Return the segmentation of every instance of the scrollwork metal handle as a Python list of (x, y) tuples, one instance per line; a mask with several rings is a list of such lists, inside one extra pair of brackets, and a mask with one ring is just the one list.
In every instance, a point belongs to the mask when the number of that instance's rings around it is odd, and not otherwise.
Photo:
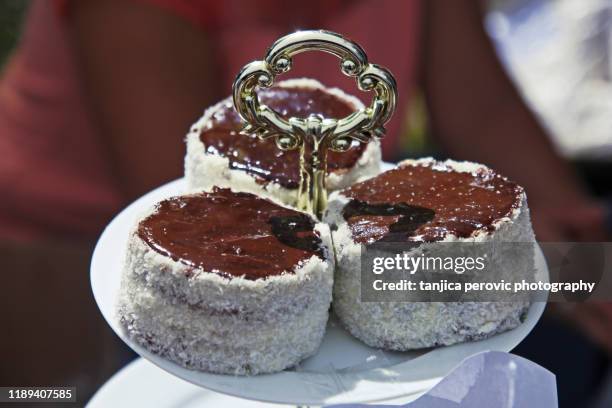
[[(381, 138), (385, 132), (384, 125), (391, 117), (395, 108), (397, 96), (395, 79), (389, 71), (382, 67), (369, 63), (364, 50), (356, 43), (332, 32), (320, 30), (294, 32), (279, 39), (268, 50), (264, 60), (250, 62), (240, 71), (233, 85), (233, 100), (235, 108), (245, 123), (242, 134), (255, 134), (262, 139), (275, 138), (276, 145), (283, 150), (300, 149), (300, 187), (298, 193), (298, 208), (319, 215), (327, 205), (327, 193), (325, 183), (327, 150), (342, 152), (350, 150), (353, 139), (367, 144), (372, 138)], [(293, 56), (305, 51), (321, 51), (333, 54), (341, 59), (340, 68), (345, 75), (355, 77), (360, 91), (374, 91), (374, 96), (369, 106), (342, 118), (325, 118), (319, 115), (311, 115), (306, 118), (284, 118), (276, 111), (260, 102), (256, 92), (257, 88), (268, 88), (273, 85), (275, 77), (291, 69)], [(309, 161), (305, 154), (308, 149), (311, 153)]]

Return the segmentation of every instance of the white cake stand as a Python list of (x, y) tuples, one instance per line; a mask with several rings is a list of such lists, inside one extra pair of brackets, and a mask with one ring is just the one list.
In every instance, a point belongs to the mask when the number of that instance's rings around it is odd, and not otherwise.
[[(224, 407), (239, 408), (270, 408), (271, 404), (220, 394), (185, 381), (159, 368), (144, 358), (138, 358), (119, 371), (99, 389), (86, 405), (87, 408), (131, 408), (136, 407), (179, 408)], [(385, 401), (385, 403), (392, 403), (397, 405), (409, 403), (415, 398), (403, 398)], [(288, 408), (296, 406), (283, 404), (274, 404), (274, 408)]]
[[(181, 179), (162, 186), (141, 197), (121, 212), (107, 227), (99, 239), (92, 258), (91, 271), (91, 283), (95, 299), (105, 319), (118, 336), (136, 352), (162, 369), (193, 384), (215, 391), (237, 397), (266, 402), (305, 405), (317, 405), (381, 401), (398, 398), (415, 399), (433, 386), (465, 358), (482, 351), (510, 351), (522, 341), (534, 327), (545, 309), (545, 302), (535, 303), (530, 307), (525, 322), (517, 328), (485, 340), (413, 352), (386, 352), (368, 347), (355, 339), (331, 321), (318, 353), (293, 369), (274, 374), (245, 377), (219, 375), (189, 370), (151, 353), (133, 342), (126, 336), (116, 318), (115, 313), (125, 250), (129, 232), (141, 215), (158, 200), (185, 192), (185, 182)], [(539, 277), (549, 277), (543, 254), (538, 250), (536, 256), (536, 266)]]
[[(140, 407), (173, 408), (220, 407), (243, 408), (258, 408), (270, 405), (262, 403), (229, 396), (211, 391), (184, 381), (179, 378), (160, 369), (145, 359), (139, 358), (122, 369), (100, 388), (88, 403), (86, 408), (127, 408)], [(284, 406), (276, 406), (280, 408)]]

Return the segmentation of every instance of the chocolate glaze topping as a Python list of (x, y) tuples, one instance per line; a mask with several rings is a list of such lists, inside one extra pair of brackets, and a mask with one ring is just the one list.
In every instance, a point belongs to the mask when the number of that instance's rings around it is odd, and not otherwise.
[(407, 241), (432, 242), (441, 240), (449, 234), (464, 238), (471, 236), (477, 230), (492, 231), (496, 220), (510, 215), (513, 209), (518, 208), (523, 188), (504, 178), (490, 169), (481, 169), (471, 173), (456, 171), (443, 163), (435, 162), (425, 164), (407, 165), (386, 172), (376, 177), (357, 184), (343, 191), (343, 195), (352, 199), (343, 210), (343, 215), (350, 227), (353, 239), (359, 243), (370, 243), (383, 240), (398, 242)]
[(159, 203), (155, 212), (139, 223), (137, 232), (139, 237), (154, 250), (188, 266), (230, 278), (240, 276), (253, 280), (286, 273), (293, 273), (296, 265), (314, 255), (324, 258), (321, 241), (314, 227), (314, 222), (310, 217), (300, 212), (282, 207), (252, 194), (233, 192), (229, 189), (214, 188), (213, 192), (170, 198)]
[[(243, 170), (260, 178), (262, 183), (275, 182), (286, 188), (295, 189), (299, 184), (299, 150), (282, 151), (277, 147), (273, 138), (263, 141), (254, 136), (241, 135), (242, 124), (232, 105), (229, 103), (224, 105), (212, 115), (210, 122), (205, 126), (200, 135), (201, 141), (205, 144), (207, 153), (214, 154), (229, 158), (231, 168)], [(306, 117), (311, 114), (320, 114), (327, 118), (343, 118), (356, 110), (352, 105), (321, 89), (293, 87), (274, 87), (258, 92), (262, 103), (274, 109), (285, 117)], [(360, 144), (345, 153), (328, 152), (328, 171), (345, 171), (353, 167), (365, 149), (366, 144)]]

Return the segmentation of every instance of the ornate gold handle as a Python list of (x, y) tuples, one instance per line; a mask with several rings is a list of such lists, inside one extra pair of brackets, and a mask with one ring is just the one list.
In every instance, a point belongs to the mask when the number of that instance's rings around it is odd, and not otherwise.
[[(263, 61), (253, 61), (242, 68), (233, 84), (233, 100), (235, 108), (246, 123), (242, 134), (255, 134), (262, 139), (274, 137), (278, 147), (283, 150), (300, 149), (300, 180), (298, 208), (320, 216), (328, 201), (325, 180), (327, 166), (326, 159), (328, 150), (343, 152), (351, 148), (353, 140), (367, 143), (373, 138), (381, 138), (385, 132), (384, 125), (391, 117), (395, 108), (397, 93), (395, 80), (391, 73), (384, 68), (368, 62), (365, 52), (359, 45), (335, 33), (321, 30), (295, 32), (279, 39), (270, 47)], [(311, 115), (306, 118), (284, 118), (278, 112), (260, 103), (256, 91), (258, 87), (267, 88), (273, 85), (275, 76), (291, 70), (293, 56), (299, 53), (314, 50), (328, 52), (341, 59), (340, 70), (347, 76), (356, 77), (358, 88), (363, 91), (374, 91), (374, 96), (370, 105), (343, 118), (325, 118), (320, 115)], [(310, 159), (305, 158), (307, 150), (311, 152)]]

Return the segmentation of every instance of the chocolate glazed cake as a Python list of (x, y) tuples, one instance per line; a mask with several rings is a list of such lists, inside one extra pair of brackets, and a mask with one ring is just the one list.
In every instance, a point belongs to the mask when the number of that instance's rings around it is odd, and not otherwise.
[[(185, 174), (189, 189), (193, 191), (208, 191), (214, 186), (229, 187), (236, 191), (245, 191), (277, 199), (286, 204), (295, 205), (299, 183), (299, 150), (281, 151), (272, 139), (263, 141), (254, 136), (241, 135), (242, 124), (230, 97), (206, 110), (203, 116), (192, 128), (187, 137), (187, 153), (185, 161)], [(327, 118), (342, 118), (364, 107), (357, 98), (348, 95), (338, 89), (329, 89), (312, 79), (295, 79), (280, 82), (273, 88), (260, 90), (259, 95), (262, 102), (286, 117), (306, 117), (310, 114), (321, 114)], [(330, 152), (328, 158), (327, 186), (331, 191), (347, 187), (358, 180), (378, 174), (381, 160), (380, 142), (373, 141), (366, 144), (356, 144), (350, 151), (342, 153)]]
[(247, 193), (215, 188), (211, 192), (180, 196), (162, 201), (138, 223), (130, 238), (120, 297), (119, 317), (129, 336), (144, 347), (185, 367), (209, 372), (241, 375), (275, 372), (294, 365), (317, 350), (324, 333), (331, 299), (333, 272), (333, 257), (330, 253), (330, 235), (326, 225), (317, 223), (308, 215)]
[[(362, 302), (360, 294), (360, 246), (380, 241), (407, 242), (411, 257), (427, 252), (429, 257), (442, 253), (447, 257), (452, 247), (439, 242), (534, 242), (534, 238), (524, 191), (521, 187), (480, 164), (453, 161), (437, 162), (431, 159), (403, 161), (397, 168), (331, 195), (324, 221), (337, 228), (333, 233), (337, 264), (334, 285), (333, 308), (343, 324), (352, 334), (370, 346), (394, 350), (408, 350), (482, 339), (518, 326), (529, 305), (526, 301), (508, 302)], [(511, 274), (532, 266), (533, 259), (517, 259), (496, 253), (504, 273)]]

